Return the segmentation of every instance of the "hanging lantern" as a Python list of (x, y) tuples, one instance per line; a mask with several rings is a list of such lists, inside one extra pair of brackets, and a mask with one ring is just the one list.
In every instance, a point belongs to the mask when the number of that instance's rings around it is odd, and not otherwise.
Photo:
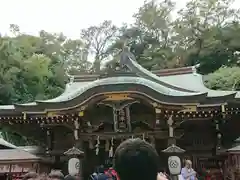
[(112, 137), (111, 142), (111, 146), (109, 152), (109, 157), (113, 157), (113, 151), (114, 141)]
[(73, 176), (79, 173), (80, 165), (80, 160), (77, 158), (71, 158), (68, 162), (68, 170), (69, 174)]
[(100, 143), (99, 136), (97, 138), (97, 143), (95, 147), (96, 147), (96, 155), (100, 154), (99, 153), (99, 147)]

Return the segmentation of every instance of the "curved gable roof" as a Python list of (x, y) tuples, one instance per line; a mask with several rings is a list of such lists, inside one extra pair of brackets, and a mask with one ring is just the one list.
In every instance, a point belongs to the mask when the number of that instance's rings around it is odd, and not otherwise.
[[(114, 75), (109, 74), (103, 77), (97, 74), (89, 75), (85, 79), (78, 77), (79, 82), (70, 82), (66, 87), (65, 91), (59, 96), (52, 99), (23, 104), (19, 104), (12, 106), (0, 106), (0, 110), (12, 110), (18, 107), (24, 107), (24, 108), (37, 106), (41, 105), (42, 109), (44, 104), (46, 107), (50, 104), (63, 104), (67, 105), (70, 101), (74, 101), (76, 100), (81, 101), (85, 100), (99, 91), (103, 91), (107, 92), (110, 88), (111, 91), (117, 91), (116, 88), (119, 87), (121, 91), (128, 91), (128, 88), (136, 86), (138, 87), (147, 94), (147, 90), (159, 99), (161, 98), (174, 104), (174, 98), (179, 103), (185, 103), (192, 100), (194, 103), (199, 102), (208, 104), (220, 103), (239, 97), (239, 93), (232, 91), (219, 91), (211, 90), (204, 86), (202, 76), (196, 73), (195, 67), (190, 67), (159, 71), (154, 73), (147, 70), (138, 64), (133, 54), (128, 51), (122, 51), (120, 63), (122, 69), (120, 71), (116, 70)], [(131, 72), (131, 76), (127, 75), (127, 72), (124, 68)], [(160, 95), (157, 97), (156, 92)], [(80, 96), (84, 96), (81, 99)], [(185, 98), (186, 95), (189, 98)]]

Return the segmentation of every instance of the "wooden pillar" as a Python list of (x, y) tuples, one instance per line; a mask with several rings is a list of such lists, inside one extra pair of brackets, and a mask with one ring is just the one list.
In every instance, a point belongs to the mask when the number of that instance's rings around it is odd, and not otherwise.
[(45, 150), (47, 154), (49, 154), (51, 150), (52, 152), (53, 148), (53, 133), (52, 129), (51, 129), (48, 127), (43, 127), (41, 128), (45, 131), (46, 135), (46, 146)]
[(114, 127), (114, 131), (117, 132), (118, 132), (118, 109), (114, 106), (112, 106), (113, 110), (113, 115)]

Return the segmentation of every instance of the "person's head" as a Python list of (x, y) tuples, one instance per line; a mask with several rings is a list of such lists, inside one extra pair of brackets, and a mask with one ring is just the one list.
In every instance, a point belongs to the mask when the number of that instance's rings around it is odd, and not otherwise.
[(134, 179), (141, 180), (156, 180), (158, 172), (158, 155), (155, 149), (152, 145), (147, 142), (138, 138), (136, 139), (129, 139), (121, 143), (116, 150), (114, 160), (114, 168), (118, 174), (121, 180), (130, 180)]
[(167, 177), (162, 173), (158, 173), (157, 178), (157, 180), (167, 180)]
[(49, 178), (52, 180), (63, 180), (64, 178), (64, 177), (63, 173), (59, 170), (51, 170), (50, 175), (49, 173)]
[(192, 168), (192, 164), (191, 160), (186, 160), (185, 165), (185, 167), (189, 169)]
[(76, 180), (77, 179), (76, 176), (68, 175), (64, 177), (64, 180)]
[(104, 173), (105, 168), (104, 167), (103, 165), (100, 165), (97, 170), (97, 173)]
[(48, 176), (46, 175), (48, 174), (43, 173), (39, 175), (37, 179), (38, 180), (49, 180)]

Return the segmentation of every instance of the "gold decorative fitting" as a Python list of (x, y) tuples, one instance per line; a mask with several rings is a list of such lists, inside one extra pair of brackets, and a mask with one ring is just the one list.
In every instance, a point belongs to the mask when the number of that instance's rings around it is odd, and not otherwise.
[(196, 112), (197, 110), (197, 109), (196, 105), (187, 105), (182, 107), (184, 108), (184, 109), (180, 111), (185, 113), (186, 112)]
[(115, 93), (117, 94), (107, 94), (104, 96), (107, 98), (103, 100), (106, 101), (115, 101), (126, 100), (130, 100), (134, 99), (128, 96), (130, 95), (126, 93), (127, 94), (119, 94)]
[(80, 111), (78, 115), (78, 116), (83, 117), (84, 115), (84, 111)]
[(53, 112), (49, 111), (48, 113), (47, 111), (47, 117), (53, 117), (57, 115), (57, 112)]

